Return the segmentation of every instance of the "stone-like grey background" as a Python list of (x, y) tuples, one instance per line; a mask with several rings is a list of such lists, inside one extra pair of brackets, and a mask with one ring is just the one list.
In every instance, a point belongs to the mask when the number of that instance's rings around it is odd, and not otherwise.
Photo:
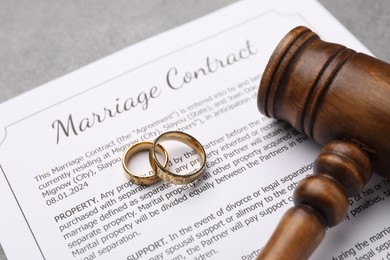
[[(155, 0), (151, 1), (133, 0), (100, 1), (92, 0), (69, 0), (65, 1), (53, 0), (0, 0), (0, 103), (10, 98), (88, 64), (139, 41), (189, 21), (236, 1), (232, 0), (188, 0), (184, 1), (176, 0)], [(319, 1), (379, 58), (390, 62), (390, 32), (390, 1), (386, 0), (367, 1), (363, 0), (321, 0)]]
[[(0, 0), (0, 102), (4, 101), (115, 52), (135, 43), (211, 12), (236, 1), (232, 0), (155, 0), (151, 1), (131, 0), (98, 1), (94, 0), (69, 0), (65, 1), (53, 0)], [(365, 0), (319, 0), (330, 12), (379, 58), (390, 63), (390, 1), (386, 0), (369, 1)], [(6, 259), (0, 246), (0, 260)]]

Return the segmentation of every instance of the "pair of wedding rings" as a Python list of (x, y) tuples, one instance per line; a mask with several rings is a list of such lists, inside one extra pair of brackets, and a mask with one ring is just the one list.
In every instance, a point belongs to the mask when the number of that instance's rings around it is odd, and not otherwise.
[[(155, 142), (145, 141), (139, 142), (131, 146), (126, 150), (122, 159), (122, 165), (130, 180), (134, 183), (141, 185), (151, 185), (161, 180), (161, 179), (174, 184), (188, 184), (198, 179), (204, 170), (206, 165), (206, 154), (204, 149), (200, 142), (190, 135), (183, 132), (175, 131), (170, 131), (162, 134), (153, 141)], [(186, 174), (177, 174), (170, 171), (168, 166), (169, 160), (168, 153), (160, 143), (168, 140), (181, 142), (187, 145), (191, 148), (194, 149), (199, 157), (200, 167), (193, 171)], [(149, 175), (139, 175), (129, 170), (128, 165), (131, 157), (141, 151), (149, 151), (149, 161), (153, 172)], [(164, 163), (161, 163), (158, 159), (157, 154), (160, 154), (164, 159)]]

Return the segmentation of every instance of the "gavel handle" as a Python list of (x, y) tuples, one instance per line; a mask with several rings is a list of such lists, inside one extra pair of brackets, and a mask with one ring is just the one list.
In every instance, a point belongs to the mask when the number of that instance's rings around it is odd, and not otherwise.
[(348, 209), (348, 197), (356, 196), (363, 191), (364, 187), (370, 179), (372, 175), (371, 163), (367, 155), (357, 144), (347, 141), (333, 141), (323, 147), (321, 153), (316, 159), (314, 163), (314, 175), (301, 180), (295, 190), (293, 195), (294, 207), (290, 208), (284, 215), (270, 239), (258, 257), (257, 260), (299, 260), (308, 259), (321, 242), (325, 235), (326, 227), (331, 227), (340, 223), (343, 219)]

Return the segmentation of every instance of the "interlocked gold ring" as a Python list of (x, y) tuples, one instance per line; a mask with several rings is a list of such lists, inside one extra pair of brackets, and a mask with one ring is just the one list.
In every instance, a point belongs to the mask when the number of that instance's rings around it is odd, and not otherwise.
[[(161, 180), (156, 173), (157, 172), (156, 159), (152, 159), (150, 155), (151, 148), (153, 147), (153, 150), (164, 156), (164, 166), (161, 167), (165, 168), (168, 163), (168, 154), (166, 150), (160, 145), (153, 146), (153, 142), (145, 141), (143, 142), (139, 142), (131, 146), (126, 150), (122, 159), (122, 165), (130, 180), (134, 183), (141, 185), (150, 185), (160, 181)], [(140, 151), (149, 151), (149, 161), (153, 171), (153, 174), (144, 176), (138, 175), (130, 171), (127, 166), (132, 155)]]
[[(164, 133), (157, 137), (153, 143), (151, 154), (154, 161), (157, 167), (157, 175), (162, 179), (169, 182), (176, 184), (187, 184), (192, 182), (199, 178), (204, 170), (206, 165), (206, 154), (204, 149), (200, 142), (190, 135), (182, 132), (176, 131), (170, 131)], [(170, 172), (169, 168), (159, 162), (157, 158), (158, 146), (160, 142), (168, 140), (172, 140), (181, 142), (186, 144), (195, 150), (198, 155), (200, 159), (200, 165), (201, 165), (199, 169), (186, 175), (180, 175)]]

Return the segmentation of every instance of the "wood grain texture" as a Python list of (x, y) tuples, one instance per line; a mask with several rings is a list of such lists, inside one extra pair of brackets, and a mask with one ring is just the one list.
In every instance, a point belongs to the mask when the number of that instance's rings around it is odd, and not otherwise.
[(258, 93), (258, 108), (264, 115), (289, 122), (295, 128), (311, 137), (320, 144), (325, 145), (314, 163), (314, 175), (301, 180), (294, 192), (293, 197), (295, 206), (285, 214), (272, 236), (257, 259), (307, 259), (321, 242), (326, 229), (341, 223), (348, 209), (347, 199), (362, 192), (364, 187), (371, 178), (373, 169), (386, 178), (390, 178), (390, 162), (387, 158), (390, 153), (390, 65), (377, 59), (355, 51), (338, 44), (322, 41), (312, 30), (301, 26), (290, 31), (275, 49), (263, 74)]
[[(295, 206), (286, 212), (273, 234), (257, 259), (261, 260), (280, 259), (307, 259), (314, 251), (320, 243), (325, 235), (325, 230), (342, 222), (348, 209), (348, 203), (347, 198), (361, 192), (364, 186), (369, 181), (372, 174), (370, 161), (364, 151), (355, 143), (348, 141), (335, 141), (325, 146), (315, 162), (314, 169), (314, 175), (308, 177), (300, 181), (293, 194), (293, 198)], [(347, 167), (342, 166), (346, 163)]]
[(356, 143), (365, 150), (372, 161), (374, 170), (385, 177), (390, 178), (390, 162), (387, 158), (390, 153), (390, 65), (382, 61), (364, 54), (358, 53), (341, 45), (322, 41), (316, 34), (306, 27), (301, 26), (290, 31), (275, 49), (263, 74), (258, 93), (258, 107), (260, 112), (270, 117), (287, 121), (298, 130), (310, 136), (317, 142), (323, 145), (335, 140), (348, 140)]
[(260, 256), (256, 259), (269, 260), (298, 260), (307, 259), (324, 238), (325, 234), (325, 226), (321, 216), (314, 210), (311, 207), (300, 206), (291, 208), (286, 212), (273, 234), (268, 243), (262, 251)]

